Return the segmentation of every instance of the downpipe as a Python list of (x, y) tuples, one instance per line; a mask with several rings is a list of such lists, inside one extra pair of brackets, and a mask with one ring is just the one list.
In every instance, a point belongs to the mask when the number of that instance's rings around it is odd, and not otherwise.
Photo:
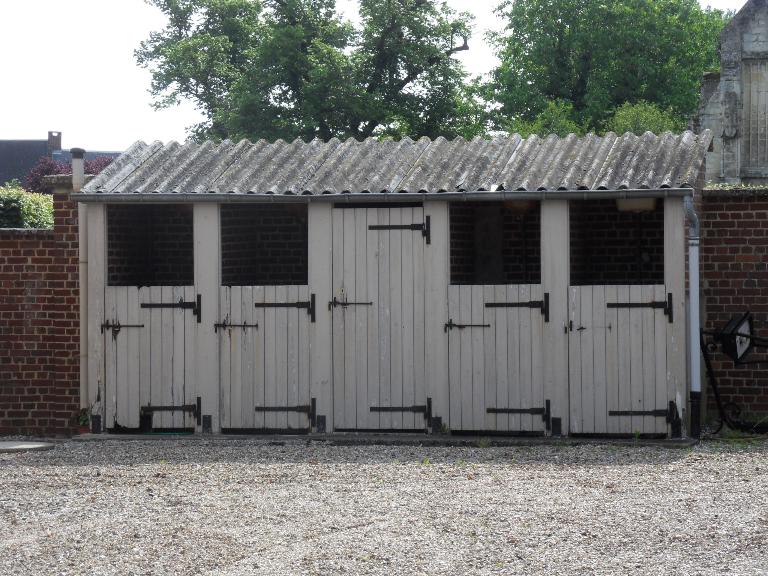
[(688, 340), (691, 382), (690, 397), (690, 436), (694, 438), (701, 438), (701, 369), (699, 339), (700, 335), (700, 282), (699, 259), (700, 233), (700, 221), (694, 206), (693, 197), (684, 197), (684, 206), (689, 228), (688, 238), (689, 288), (689, 336)]

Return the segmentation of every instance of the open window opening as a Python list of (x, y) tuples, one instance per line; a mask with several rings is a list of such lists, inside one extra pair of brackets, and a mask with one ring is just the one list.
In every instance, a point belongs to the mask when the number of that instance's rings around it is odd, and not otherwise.
[(574, 201), (570, 203), (570, 234), (571, 286), (600, 285), (664, 285), (664, 202), (654, 199), (648, 199), (641, 202), (634, 201), (627, 206), (621, 205), (614, 200)]
[(449, 205), (451, 284), (494, 285), (539, 284), (541, 280), (540, 202), (524, 200), (507, 202), (454, 202)]
[(112, 205), (107, 207), (108, 280), (109, 286), (190, 286), (194, 284), (193, 206), (185, 204), (157, 205)]
[(272, 205), (256, 204), (233, 204), (221, 206), (222, 286), (265, 286), (306, 285), (308, 281), (308, 209), (306, 204), (276, 204)]

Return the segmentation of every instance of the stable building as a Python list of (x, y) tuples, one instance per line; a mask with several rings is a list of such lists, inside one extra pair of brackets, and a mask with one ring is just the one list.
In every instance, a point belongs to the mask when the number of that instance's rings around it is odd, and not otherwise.
[(699, 183), (711, 135), (682, 134), (528, 138), (391, 140), (177, 144), (136, 143), (81, 191), (81, 268), (85, 311), (81, 327), (87, 347), (82, 386), (83, 406), (90, 409), (96, 428), (112, 431), (186, 430), (228, 433), (396, 431), (467, 434), (672, 436), (684, 432), (688, 415), (685, 205)]

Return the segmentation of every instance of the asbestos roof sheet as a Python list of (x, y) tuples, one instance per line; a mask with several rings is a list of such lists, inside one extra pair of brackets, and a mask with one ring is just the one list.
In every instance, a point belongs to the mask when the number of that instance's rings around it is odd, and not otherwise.
[(397, 141), (370, 138), (363, 141), (349, 140), (274, 142), (259, 141), (187, 143), (135, 143), (83, 189), (86, 194), (239, 194), (310, 195), (356, 193), (443, 193), (484, 191), (657, 190), (672, 188), (690, 188), (695, 185), (711, 140), (710, 131), (702, 133), (625, 135), (547, 137), (532, 136), (524, 140), (518, 135), (488, 139), (404, 139)]

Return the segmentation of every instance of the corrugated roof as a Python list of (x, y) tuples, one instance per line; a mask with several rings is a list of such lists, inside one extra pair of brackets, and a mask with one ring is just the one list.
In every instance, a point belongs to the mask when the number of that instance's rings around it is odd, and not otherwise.
[(86, 194), (247, 194), (308, 195), (354, 193), (438, 193), (488, 191), (618, 190), (686, 188), (694, 187), (711, 139), (710, 131), (706, 131), (699, 136), (691, 132), (618, 136), (614, 134), (541, 138), (535, 135), (523, 140), (519, 135), (486, 139), (403, 139), (399, 141), (368, 139), (364, 141), (348, 140), (276, 142), (239, 142), (170, 144), (137, 142), (83, 189)]

